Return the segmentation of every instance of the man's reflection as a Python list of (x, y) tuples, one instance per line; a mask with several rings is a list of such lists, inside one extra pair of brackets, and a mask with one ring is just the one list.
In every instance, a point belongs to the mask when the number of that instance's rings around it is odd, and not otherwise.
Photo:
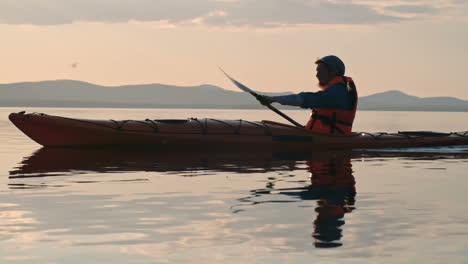
[(316, 208), (317, 216), (314, 222), (314, 230), (312, 236), (317, 240), (313, 243), (317, 247), (337, 247), (342, 245), (340, 241), (342, 234), (341, 226), (345, 224), (344, 217), (345, 214), (351, 212), (354, 208), (356, 192), (354, 179), (351, 162), (350, 158), (344, 158), (338, 157), (327, 160), (315, 160), (307, 162), (308, 168), (311, 173), (311, 184), (306, 192), (302, 195), (303, 199), (318, 199)]
[[(335, 247), (341, 246), (342, 231), (341, 226), (345, 225), (344, 215), (352, 211), (354, 208), (356, 194), (355, 183), (351, 161), (351, 153), (338, 153), (327, 155), (322, 152), (319, 157), (310, 158), (306, 163), (307, 169), (310, 173), (311, 184), (307, 186), (296, 188), (276, 189), (280, 194), (297, 197), (303, 200), (317, 200), (317, 206), (315, 210), (317, 214), (316, 218), (313, 222), (313, 229), (312, 236), (314, 239), (313, 245), (320, 248)], [(268, 194), (267, 190), (255, 190), (255, 196)], [(269, 185), (274, 186), (274, 184)]]

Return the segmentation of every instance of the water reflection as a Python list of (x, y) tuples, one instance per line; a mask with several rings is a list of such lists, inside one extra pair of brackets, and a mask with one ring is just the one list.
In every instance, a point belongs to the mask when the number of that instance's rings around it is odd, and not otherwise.
[[(15, 212), (21, 212), (21, 216), (35, 215), (38, 220), (16, 228), (32, 228), (40, 223), (36, 231), (51, 230), (61, 230), (65, 233), (81, 233), (90, 234), (76, 243), (90, 244), (94, 234), (123, 234), (122, 244), (148, 244), (150, 249), (176, 241), (184, 241), (188, 237), (196, 237), (198, 242), (216, 246), (221, 243), (242, 243), (246, 241), (266, 241), (266, 247), (286, 248), (291, 245), (310, 248), (311, 244), (318, 248), (342, 246), (346, 236), (343, 232), (348, 215), (356, 209), (356, 181), (353, 174), (352, 163), (365, 158), (371, 158), (376, 162), (381, 157), (401, 157), (405, 159), (428, 160), (454, 158), (457, 154), (436, 154), (357, 152), (278, 153), (264, 152), (157, 152), (146, 150), (82, 149), (43, 148), (22, 160), (18, 166), (10, 171), (10, 189), (34, 189), (22, 196), (23, 202)], [(105, 193), (101, 185), (92, 191), (71, 195), (55, 190), (56, 194), (39, 193), (35, 190), (70, 185), (70, 181), (60, 179), (53, 181), (42, 180), (37, 181), (26, 179), (50, 176), (68, 176), (76, 186), (108, 178), (106, 182), (125, 181), (125, 189), (128, 181), (136, 184), (147, 181), (144, 185), (134, 185), (133, 191), (121, 190)], [(200, 184), (203, 179), (193, 178), (176, 181), (152, 180), (150, 174), (125, 173), (117, 181), (114, 173), (141, 171), (187, 177), (215, 175), (249, 174), (248, 180), (238, 182), (219, 180), (218, 189), (214, 188), (191, 187), (188, 191), (173, 186), (177, 184)], [(288, 218), (273, 219), (275, 211), (266, 211), (261, 205), (267, 203), (292, 203), (301, 204), (299, 210), (310, 212), (312, 216), (303, 217), (292, 223)], [(277, 230), (274, 237), (279, 244), (270, 244), (268, 225), (279, 220), (276, 226), (289, 230), (283, 234)], [(289, 233), (296, 229), (308, 233), (305, 243), (291, 243), (288, 239), (294, 240)], [(108, 173), (98, 179), (91, 177), (77, 181), (73, 176), (91, 174)], [(241, 199), (259, 181), (266, 187), (252, 190), (249, 196)], [(279, 210), (292, 210), (290, 206), (274, 206)], [(63, 233), (51, 233), (55, 239), (60, 240)], [(313, 208), (302, 206), (304, 201), (311, 201)], [(61, 202), (55, 205), (55, 195), (61, 196)], [(113, 239), (103, 241), (102, 245), (111, 245)], [(219, 188), (230, 183), (232, 189)], [(214, 228), (208, 236), (206, 231), (208, 227)], [(179, 250), (184, 251), (187, 246), (182, 243)], [(228, 206), (238, 201), (240, 205)], [(192, 192), (196, 189), (203, 189), (199, 192)], [(30, 199), (31, 194), (37, 195)], [(289, 186), (284, 186), (286, 180)]]

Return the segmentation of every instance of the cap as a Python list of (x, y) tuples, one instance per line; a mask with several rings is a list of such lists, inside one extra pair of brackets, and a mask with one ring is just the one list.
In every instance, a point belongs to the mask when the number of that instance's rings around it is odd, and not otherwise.
[(315, 63), (321, 63), (319, 62), (325, 63), (328, 67), (334, 71), (335, 71), (338, 76), (344, 76), (345, 72), (345, 66), (342, 60), (336, 56), (332, 55), (329, 55), (317, 60)]

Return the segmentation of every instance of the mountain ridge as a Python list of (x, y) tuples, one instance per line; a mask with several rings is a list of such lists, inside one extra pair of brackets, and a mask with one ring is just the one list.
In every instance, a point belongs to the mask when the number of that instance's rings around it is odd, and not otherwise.
[[(180, 86), (155, 83), (151, 84), (137, 84), (114, 86), (104, 86), (76, 80), (47, 80), (35, 82), (21, 82), (5, 84), (0, 84), (0, 106), (8, 107), (102, 107), (149, 108), (222, 108), (259, 109), (263, 108), (251, 95), (244, 92), (227, 90), (217, 86), (208, 84), (203, 84), (195, 86)], [(396, 90), (390, 90), (383, 92), (361, 97), (359, 99), (358, 110), (417, 111), (468, 111), (468, 101), (453, 97), (418, 97)], [(280, 93), (266, 93), (270, 95), (276, 95), (291, 94), (291, 92), (284, 92)], [(294, 109), (291, 107), (279, 106), (279, 108)]]

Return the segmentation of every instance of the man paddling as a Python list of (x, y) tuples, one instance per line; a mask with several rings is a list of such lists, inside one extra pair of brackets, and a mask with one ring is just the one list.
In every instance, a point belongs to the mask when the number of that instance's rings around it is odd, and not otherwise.
[(285, 105), (297, 106), (312, 109), (312, 116), (305, 127), (315, 132), (335, 134), (350, 134), (356, 111), (357, 103), (357, 93), (355, 84), (351, 78), (344, 76), (345, 72), (345, 66), (341, 59), (331, 54), (316, 61), (316, 65), (317, 77), (321, 91), (315, 92), (304, 92), (297, 94), (281, 96), (272, 96), (258, 95), (257, 98), (262, 104), (267, 105), (276, 102)]

